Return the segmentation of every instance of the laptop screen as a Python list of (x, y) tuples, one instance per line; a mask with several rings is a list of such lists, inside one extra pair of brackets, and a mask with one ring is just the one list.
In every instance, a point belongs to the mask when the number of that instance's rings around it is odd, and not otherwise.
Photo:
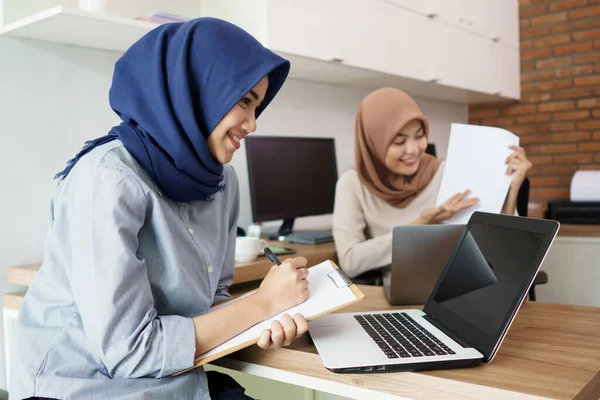
[[(526, 225), (532, 221), (514, 217), (505, 217), (504, 224), (491, 223), (476, 217), (471, 220), (466, 231), (430, 297), (424, 311), (447, 327), (470, 345), (475, 347), (487, 357), (494, 349), (505, 331), (536, 273), (550, 243), (555, 234), (555, 229), (539, 229), (538, 224)], [(554, 226), (552, 221), (541, 221), (548, 222)], [(517, 226), (509, 226), (514, 222)]]

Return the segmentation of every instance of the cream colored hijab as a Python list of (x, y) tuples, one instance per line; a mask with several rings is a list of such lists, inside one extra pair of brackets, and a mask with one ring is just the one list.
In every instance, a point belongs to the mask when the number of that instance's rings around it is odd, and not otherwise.
[(413, 176), (407, 176), (399, 175), (389, 170), (385, 165), (385, 156), (388, 148), (397, 134), (411, 121), (418, 120), (423, 123), (425, 135), (429, 137), (429, 127), (427, 119), (423, 116), (420, 109), (413, 99), (405, 93), (395, 88), (383, 88), (375, 91), (366, 96), (359, 107), (356, 118), (355, 135), (355, 148), (356, 168), (361, 182), (373, 194), (395, 207), (404, 208), (429, 184), (439, 167), (441, 160), (424, 153), (421, 158), (418, 170)]

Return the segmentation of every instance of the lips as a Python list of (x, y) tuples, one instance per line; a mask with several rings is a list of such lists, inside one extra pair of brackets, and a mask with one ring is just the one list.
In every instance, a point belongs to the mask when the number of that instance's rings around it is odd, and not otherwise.
[(233, 134), (229, 132), (227, 132), (227, 134), (228, 138), (236, 150), (240, 148), (241, 146), (240, 142), (243, 138)]

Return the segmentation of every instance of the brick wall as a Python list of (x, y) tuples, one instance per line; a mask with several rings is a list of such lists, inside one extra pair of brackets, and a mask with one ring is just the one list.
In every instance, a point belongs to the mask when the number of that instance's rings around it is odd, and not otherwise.
[(576, 169), (600, 169), (600, 0), (520, 0), (521, 64), (522, 101), (469, 106), (469, 123), (503, 127), (519, 135), (521, 142), (534, 166), (530, 174), (532, 189), (529, 201), (540, 203), (543, 208), (549, 200), (568, 197), (571, 178)]

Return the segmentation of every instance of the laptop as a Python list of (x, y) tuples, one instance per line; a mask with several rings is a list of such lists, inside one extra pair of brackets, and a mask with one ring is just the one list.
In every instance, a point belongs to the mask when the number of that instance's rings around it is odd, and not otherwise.
[(421, 305), (425, 304), (454, 251), (459, 240), (465, 229), (465, 225), (449, 225), (440, 224), (436, 225), (400, 226), (393, 228), (393, 239), (390, 282), (384, 286), (384, 293), (389, 303), (393, 305)]
[(425, 370), (468, 367), (492, 361), (528, 291), (557, 233), (559, 224), (555, 221), (476, 212), (471, 217), (453, 253), (422, 311), (417, 309), (331, 314), (309, 322), (309, 332), (325, 367), (334, 372), (345, 373)]

